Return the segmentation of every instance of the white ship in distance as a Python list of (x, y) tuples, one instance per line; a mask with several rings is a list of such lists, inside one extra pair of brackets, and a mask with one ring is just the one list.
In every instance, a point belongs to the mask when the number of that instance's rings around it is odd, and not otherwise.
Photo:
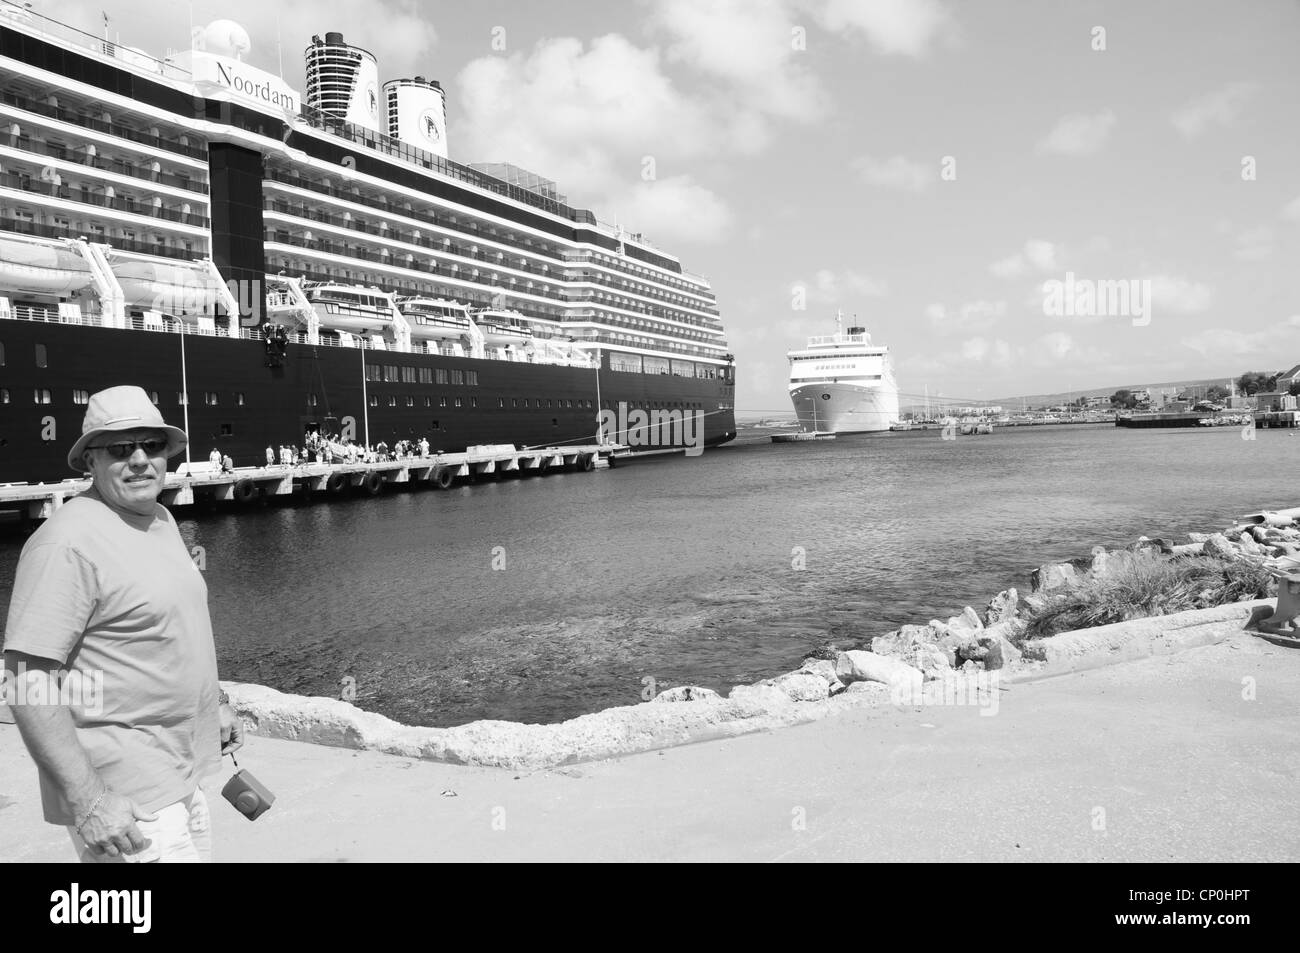
[(789, 392), (802, 430), (806, 432), (849, 433), (887, 431), (899, 417), (899, 396), (887, 345), (874, 345), (864, 326), (852, 326), (843, 331), (843, 313), (837, 313), (837, 334), (810, 337), (805, 348), (787, 352), (790, 363)]

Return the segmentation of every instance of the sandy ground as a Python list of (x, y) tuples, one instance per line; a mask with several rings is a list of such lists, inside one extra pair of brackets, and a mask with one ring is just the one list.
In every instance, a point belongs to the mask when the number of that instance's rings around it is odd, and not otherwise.
[[(218, 861), (361, 861), (621, 860), (868, 861), (1295, 861), (1300, 858), (1300, 815), (1293, 809), (1300, 779), (1300, 652), (1241, 635), (1228, 643), (1032, 683), (1008, 686), (993, 717), (966, 706), (860, 709), (796, 728), (534, 773), (461, 767), (275, 740), (251, 739), (240, 760), (279, 796), (271, 811), (252, 824), (219, 800), (213, 813)], [(41, 821), (34, 769), (13, 726), (0, 726), (0, 861), (71, 861), (67, 835)]]

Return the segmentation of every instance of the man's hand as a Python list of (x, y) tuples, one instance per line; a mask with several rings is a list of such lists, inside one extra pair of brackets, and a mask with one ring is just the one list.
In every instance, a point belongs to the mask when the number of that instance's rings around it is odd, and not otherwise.
[(157, 819), (156, 814), (145, 812), (129, 798), (107, 791), (77, 831), (93, 854), (105, 854), (110, 857), (135, 854), (149, 847), (151, 841), (143, 836), (135, 821), (153, 821)]
[(226, 703), (219, 707), (219, 715), (221, 734), (221, 755), (231, 754), (241, 748), (244, 742), (244, 725), (232, 707)]

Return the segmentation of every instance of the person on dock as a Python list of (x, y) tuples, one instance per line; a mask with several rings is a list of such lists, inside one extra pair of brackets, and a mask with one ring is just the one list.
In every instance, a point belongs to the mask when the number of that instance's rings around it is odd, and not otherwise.
[(273, 465), (275, 461), (274, 451), (270, 445), (266, 449), (266, 465), (269, 466)]
[(201, 781), (221, 768), (221, 755), (241, 747), (244, 730), (219, 687), (206, 584), (168, 511), (156, 501), (165, 481), (167, 461), (187, 446), (185, 431), (166, 424), (144, 389), (120, 385), (94, 394), (89, 400), (81, 434), (66, 456), (72, 470), (93, 475), (90, 489), (65, 503), (24, 545), (16, 570), (3, 645), (5, 667), (25, 689), (26, 702), (11, 706), (12, 715), (38, 771), (45, 820), (65, 827), (83, 863), (210, 860), (210, 823)]

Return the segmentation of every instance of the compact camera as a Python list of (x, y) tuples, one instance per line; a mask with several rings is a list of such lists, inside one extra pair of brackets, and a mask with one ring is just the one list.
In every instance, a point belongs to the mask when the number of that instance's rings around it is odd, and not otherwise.
[(245, 769), (238, 769), (221, 790), (222, 796), (250, 820), (255, 820), (269, 809), (275, 801), (275, 795)]

